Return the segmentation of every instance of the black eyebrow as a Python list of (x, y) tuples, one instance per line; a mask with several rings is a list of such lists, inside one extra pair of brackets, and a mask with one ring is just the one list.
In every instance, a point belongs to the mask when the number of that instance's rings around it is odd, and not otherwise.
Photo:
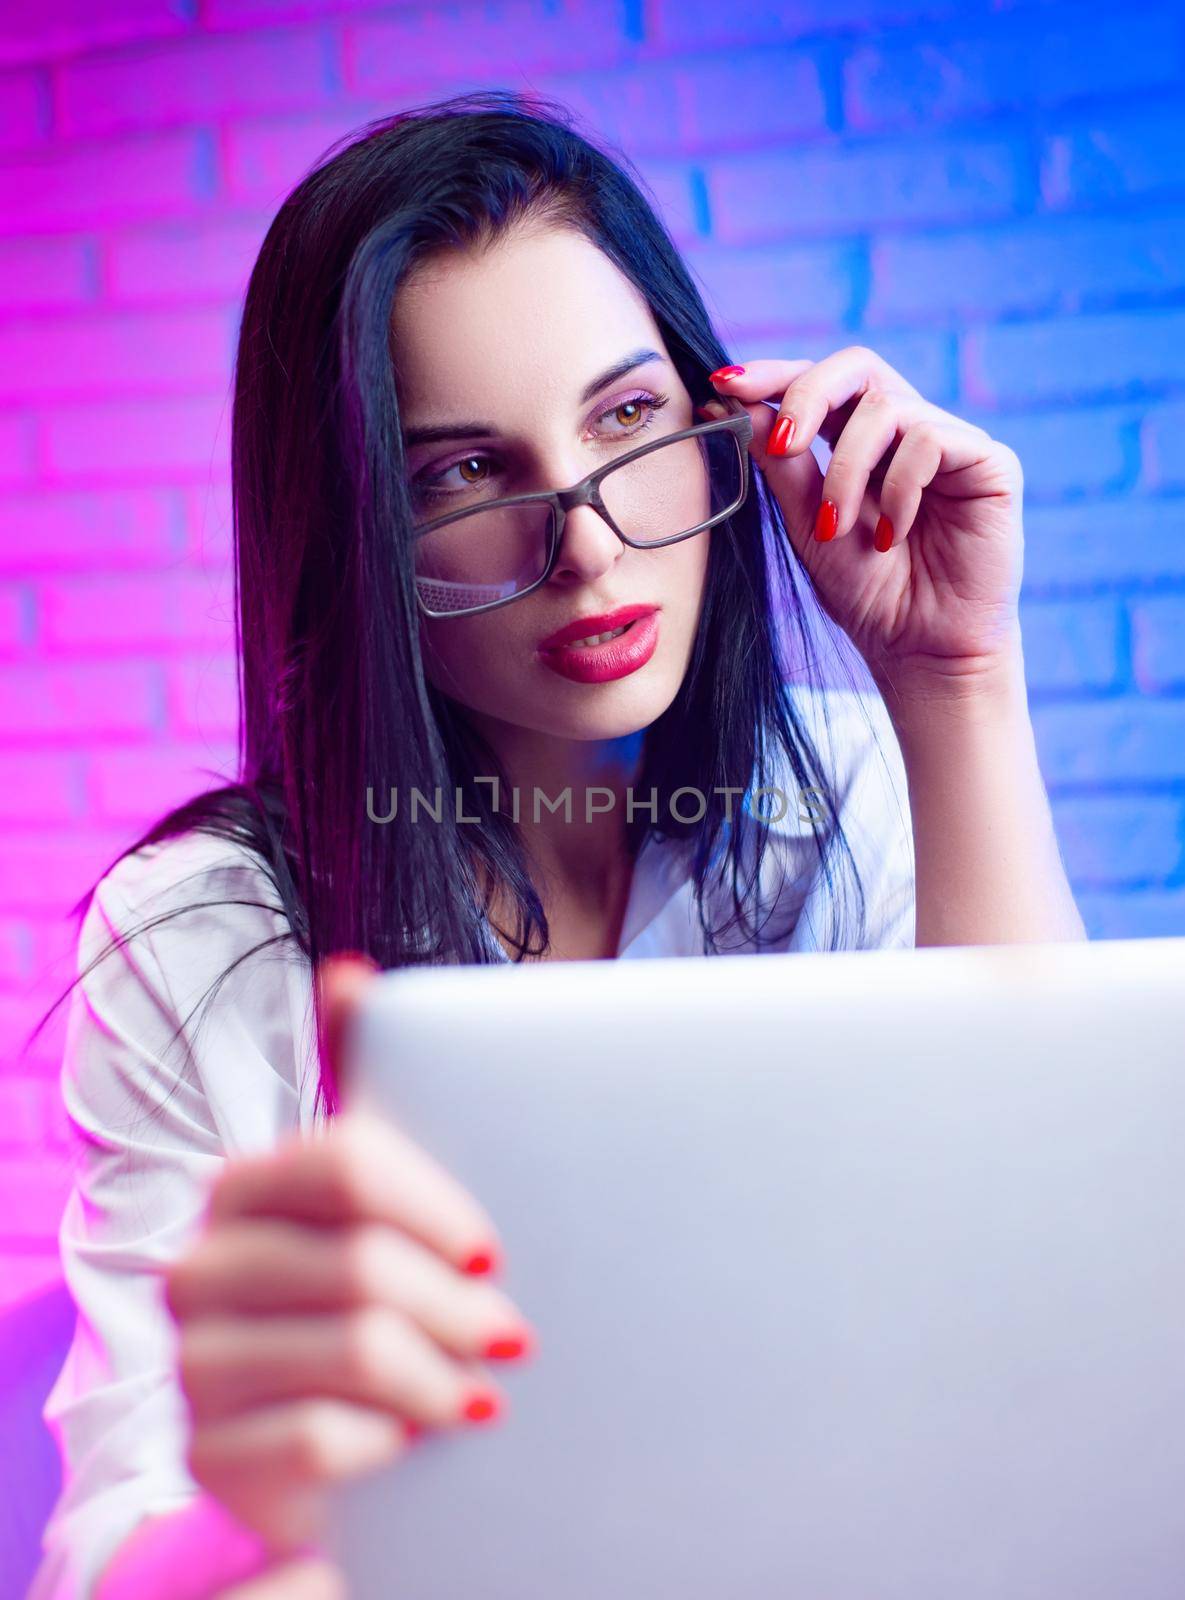
[[(500, 431), (494, 424), (480, 422), (459, 422), (443, 425), (418, 427), (407, 430), (403, 438), (404, 448), (409, 449), (420, 444), (433, 444), (459, 438), (497, 439)], [(601, 390), (640, 366), (652, 361), (664, 359), (660, 352), (647, 348), (641, 348), (624, 356), (588, 383), (578, 397), (580, 405), (587, 403)]]

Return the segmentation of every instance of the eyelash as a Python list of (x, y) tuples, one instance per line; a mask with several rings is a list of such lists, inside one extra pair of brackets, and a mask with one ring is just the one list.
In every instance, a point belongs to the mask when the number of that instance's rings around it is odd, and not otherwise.
[[(657, 415), (669, 402), (670, 394), (662, 393), (639, 392), (622, 398), (593, 419), (598, 423), (626, 405), (641, 404), (647, 408), (647, 415), (644, 421), (622, 437), (632, 439), (647, 431)], [(437, 489), (434, 485), (462, 462), (473, 460), (490, 460), (489, 456), (480, 452), (470, 452), (425, 479), (419, 478), (413, 481), (413, 488), (418, 496), (425, 499), (442, 498), (448, 497), (453, 491)]]

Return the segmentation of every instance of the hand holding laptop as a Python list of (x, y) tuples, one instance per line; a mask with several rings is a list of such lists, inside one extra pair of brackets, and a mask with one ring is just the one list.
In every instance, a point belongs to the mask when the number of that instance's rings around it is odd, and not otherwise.
[[(498, 1415), (500, 1395), (481, 1360), (512, 1357), (530, 1349), (532, 1333), (505, 1292), (478, 1276), (500, 1260), (500, 1242), (492, 1220), (471, 1194), (388, 1118), (346, 1110), (315, 1141), (297, 1134), (272, 1151), (228, 1162), (212, 1189), (202, 1236), (167, 1273), (167, 1300), (180, 1330), (182, 1380), (192, 1416), (190, 1465), (202, 1488), (280, 1555), (300, 1549), (323, 1533), (328, 1485), (399, 1459), (416, 1430), (462, 1428)], [(331, 1058), (336, 1056), (366, 976), (354, 963), (333, 962), (326, 971)]]

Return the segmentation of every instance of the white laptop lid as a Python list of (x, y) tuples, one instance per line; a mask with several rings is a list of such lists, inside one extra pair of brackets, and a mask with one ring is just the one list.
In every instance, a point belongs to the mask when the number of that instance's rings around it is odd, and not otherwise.
[(1185, 1590), (1185, 938), (1079, 944), (424, 968), (380, 976), (361, 1014), (345, 1102), (386, 1110), (476, 1195), (497, 1222), (507, 1258), (502, 1284), (539, 1333), (539, 1350), (524, 1363), (490, 1363), (508, 1409), (487, 1427), (426, 1433), (400, 1462), (335, 1490), (330, 1543), (357, 1600), (1100, 1600), (1176, 1600)]

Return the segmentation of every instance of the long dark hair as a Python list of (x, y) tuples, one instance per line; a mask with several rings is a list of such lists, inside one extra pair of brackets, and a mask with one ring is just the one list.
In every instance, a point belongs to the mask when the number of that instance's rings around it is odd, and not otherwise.
[[(519, 922), (507, 935), (521, 957), (546, 950), (547, 926), (516, 826), (473, 775), (504, 774), (460, 707), (429, 685), (422, 669), (408, 534), (414, 520), (406, 482), (389, 327), (399, 284), (427, 254), (489, 243), (522, 219), (574, 228), (598, 246), (644, 295), (693, 402), (714, 397), (705, 375), (729, 360), (691, 276), (627, 157), (578, 132), (567, 109), (534, 95), (492, 89), (431, 103), (374, 121), (335, 145), (290, 193), (268, 229), (248, 284), (236, 353), (231, 448), (240, 706), (239, 778), (174, 808), (114, 859), (193, 829), (245, 846), (257, 856), (288, 920), (281, 939), (296, 942), (314, 967), (326, 953), (353, 949), (389, 968), (430, 961), (491, 961), (486, 883), (505, 886)], [(746, 793), (769, 782), (775, 760), (818, 799), (809, 810), (816, 848), (836, 907), (847, 900), (835, 858), (849, 866), (858, 928), (864, 930), (864, 893), (839, 819), (832, 783), (786, 690), (788, 652), (817, 680), (813, 589), (790, 553), (780, 510), (757, 471), (744, 504), (711, 538), (705, 597), (691, 661), (674, 702), (645, 732), (636, 786), (658, 794), (657, 820), (640, 807), (628, 827), (633, 852), (650, 832), (686, 839), (706, 954), (735, 926), (759, 943), (766, 935), (752, 920), (763, 829), (744, 808), (728, 813), (718, 789)], [(459, 826), (445, 805), (440, 826), (410, 826), (405, 805), (382, 827), (369, 820), (368, 788), (461, 796), (481, 827)], [(686, 785), (711, 798), (699, 821), (680, 821), (669, 796)], [(704, 891), (713, 874), (730, 887), (730, 914), (709, 926)], [(322, 1056), (318, 1090), (328, 1112), (337, 1111), (337, 1092)], [(836, 916), (829, 948), (848, 942)], [(318, 1040), (324, 1036), (320, 996), (314, 984)], [(83, 916), (98, 880), (71, 911)], [(85, 970), (126, 941), (119, 935)]]

